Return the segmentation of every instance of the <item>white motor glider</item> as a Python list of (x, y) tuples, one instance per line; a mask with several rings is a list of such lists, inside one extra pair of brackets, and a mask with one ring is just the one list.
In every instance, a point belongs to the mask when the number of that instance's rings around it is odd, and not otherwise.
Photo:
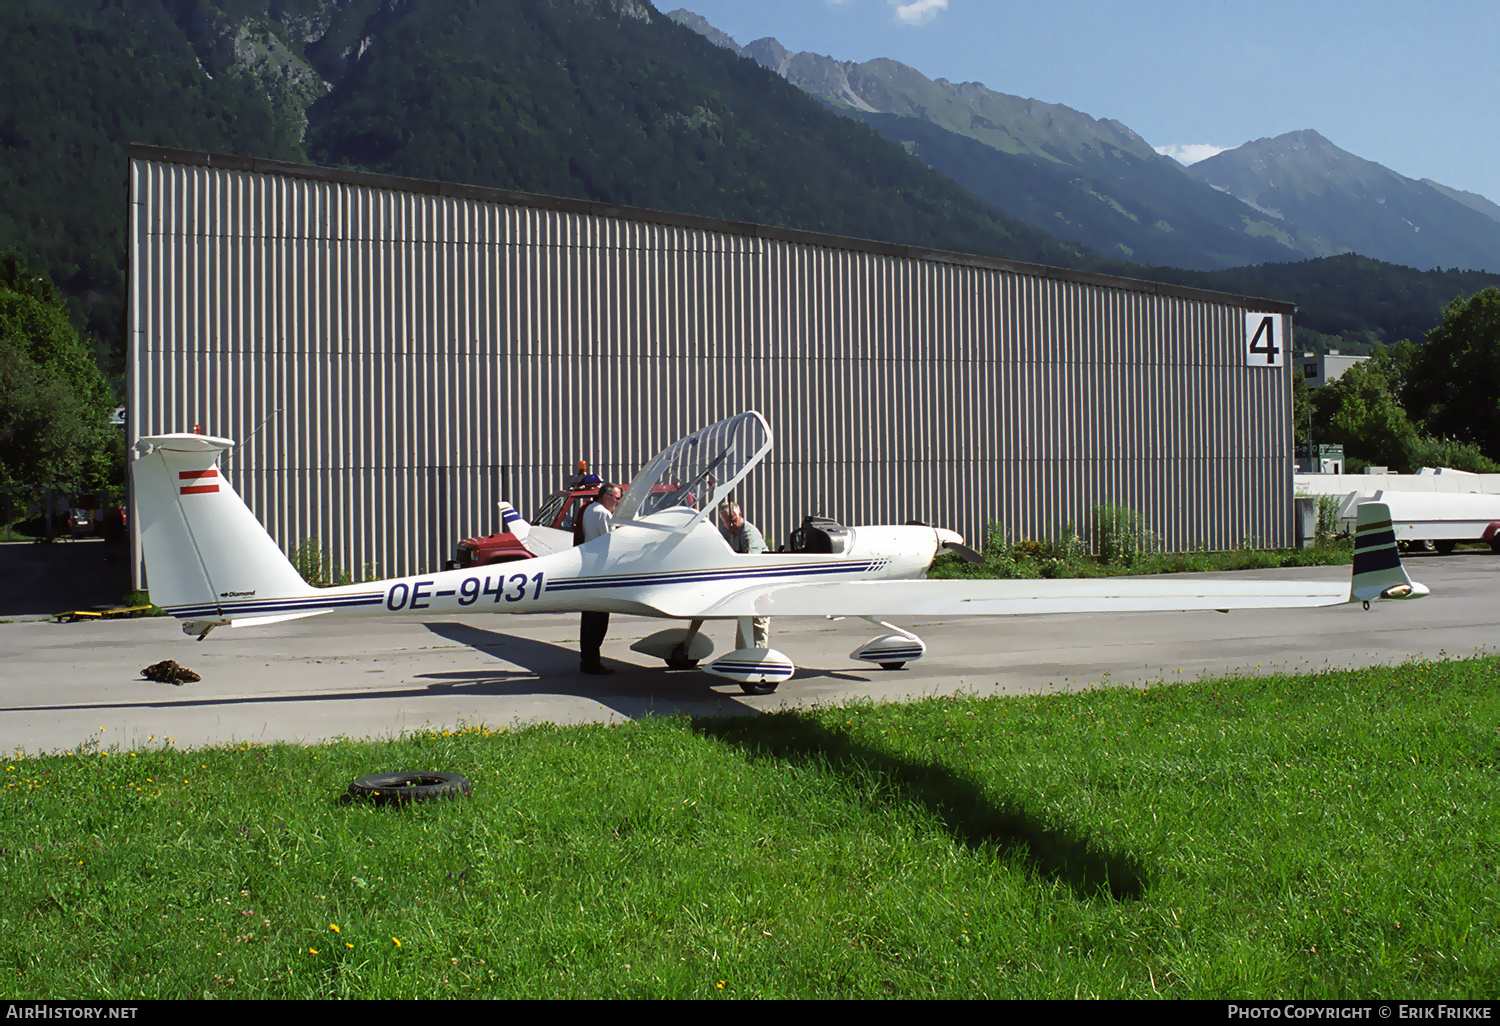
[[(1387, 508), (1376, 502), (1359, 506), (1352, 586), (1293, 581), (1229, 581), (1184, 576), (1150, 579), (928, 581), (922, 578), (944, 547), (966, 552), (956, 533), (926, 526), (844, 526), (812, 517), (794, 536), (792, 551), (746, 556), (731, 551), (711, 518), (717, 506), (771, 449), (771, 431), (760, 413), (746, 412), (704, 429), (668, 447), (637, 475), (619, 501), (609, 535), (530, 560), (321, 589), (309, 587), (223, 477), (218, 463), (233, 441), (191, 433), (142, 437), (132, 469), (149, 591), (155, 603), (182, 621), (184, 631), (201, 639), (216, 626), (251, 626), (320, 615), (437, 617), (460, 612), (538, 613), (604, 611), (682, 620), (801, 616), (856, 616), (888, 630), (850, 655), (892, 669), (922, 657), (925, 643), (881, 618), (921, 615), (931, 617), (1325, 606), (1349, 602), (1422, 597), (1428, 589), (1411, 581), (1400, 564)], [(703, 665), (708, 672), (737, 681), (749, 693), (767, 694), (796, 670), (788, 656), (767, 647), (731, 651)], [(678, 665), (698, 663), (713, 652), (710, 639), (679, 627), (644, 638), (632, 648)], [(523, 539), (530, 526), (506, 506), (506, 526)]]

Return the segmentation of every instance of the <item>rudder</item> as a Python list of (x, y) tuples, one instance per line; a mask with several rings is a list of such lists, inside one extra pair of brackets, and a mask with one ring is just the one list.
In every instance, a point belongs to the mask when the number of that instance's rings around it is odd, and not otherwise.
[(1357, 506), (1352, 574), (1351, 601), (1369, 602), (1378, 598), (1395, 599), (1420, 598), (1430, 593), (1426, 586), (1412, 581), (1401, 562), (1389, 506), (1379, 502), (1364, 502)]
[(223, 603), (302, 596), (314, 593), (220, 472), (221, 453), (235, 445), (231, 440), (202, 435), (171, 434), (141, 438), (135, 446), (140, 456), (130, 464), (149, 592), (154, 603), (178, 618), (228, 623)]

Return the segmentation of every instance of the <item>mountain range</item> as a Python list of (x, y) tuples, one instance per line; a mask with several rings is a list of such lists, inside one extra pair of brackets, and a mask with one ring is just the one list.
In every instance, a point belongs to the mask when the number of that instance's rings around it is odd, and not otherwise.
[[(1458, 270), (1463, 261), (1444, 255), (1442, 271), (1425, 271), (1339, 251), (1337, 237), (1298, 224), (1300, 198), (1260, 189), (1250, 205), (1224, 189), (1254, 187), (1235, 179), (1222, 189), (1188, 174), (1125, 126), (1061, 107), (926, 78), (892, 61), (847, 66), (786, 51), (770, 39), (746, 47), (764, 60), (712, 43), (639, 0), (10, 0), (0, 10), (0, 184), (0, 250), (17, 249), (61, 286), (81, 320), (121, 358), (125, 300), (126, 148), (131, 142), (327, 165), (533, 192), (1126, 275), (1297, 302), (1300, 338), (1348, 343), (1421, 337), (1452, 298), (1500, 282), (1500, 275)], [(1423, 183), (1426, 207), (1391, 206), (1410, 218), (1453, 207), (1472, 223), (1491, 222), (1487, 200)], [(800, 84), (818, 79), (824, 92), (812, 95)]]
[(681, 8), (668, 15), (714, 43), (757, 62), (839, 113), (864, 122), (1000, 210), (1062, 238), (1074, 240), (1100, 252), (1140, 263), (1204, 269), (1350, 253), (1417, 267), (1500, 268), (1500, 207), (1481, 197), (1406, 177), (1340, 149), (1312, 130), (1255, 141), (1185, 168), (1118, 121), (1096, 119), (1068, 107), (996, 92), (980, 84), (932, 80), (900, 62), (883, 58), (857, 63), (805, 52), (792, 53), (771, 37), (741, 46), (700, 16)]

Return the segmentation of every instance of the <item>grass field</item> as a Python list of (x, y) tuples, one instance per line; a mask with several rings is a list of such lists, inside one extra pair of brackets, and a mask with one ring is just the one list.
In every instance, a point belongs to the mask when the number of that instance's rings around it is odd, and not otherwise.
[[(0, 994), (7, 998), (384, 997), (854, 997), (1495, 998), (1500, 971), (1500, 660), (1478, 658), (1367, 671), (1209, 681), (1137, 690), (1098, 686), (1073, 694), (820, 709), (723, 720), (650, 719), (621, 726), (486, 728), (312, 747), (273, 745), (179, 751), (168, 737), (146, 751), (17, 756), (4, 764), (0, 806)], [(474, 796), (391, 809), (339, 801), (353, 777), (393, 769), (450, 769), (474, 780)]]

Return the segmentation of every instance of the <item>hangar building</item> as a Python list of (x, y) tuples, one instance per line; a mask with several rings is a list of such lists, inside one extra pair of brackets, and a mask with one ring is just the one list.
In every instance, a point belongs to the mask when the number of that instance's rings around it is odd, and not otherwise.
[(605, 478), (623, 481), (664, 445), (696, 428), (750, 408), (769, 418), (776, 445), (740, 496), (773, 548), (810, 512), (853, 524), (920, 520), (957, 529), (976, 545), (995, 524), (1012, 540), (1057, 538), (1071, 522), (1087, 539), (1095, 504), (1134, 508), (1170, 549), (1292, 544), (1292, 398), (1286, 359), (1293, 308), (1287, 304), (995, 259), (522, 193), (138, 145), (130, 150), (129, 438), (196, 429), (240, 441), (223, 470), (284, 549), (311, 538), (356, 578), (438, 570), (462, 537), (495, 531), (502, 497), (528, 516), (584, 460)]

